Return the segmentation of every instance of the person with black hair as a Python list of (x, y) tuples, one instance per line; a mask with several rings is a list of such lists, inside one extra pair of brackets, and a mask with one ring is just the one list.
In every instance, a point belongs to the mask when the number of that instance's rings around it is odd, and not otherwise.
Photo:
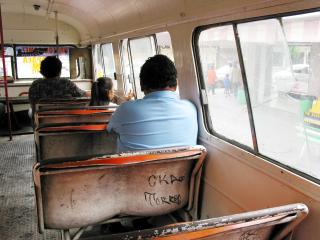
[(189, 100), (180, 100), (176, 93), (177, 83), (177, 72), (173, 62), (167, 57), (163, 55), (155, 55), (147, 60), (141, 68), (140, 79), (141, 90), (145, 93), (145, 98), (126, 102), (120, 105), (113, 115), (108, 125), (108, 132), (115, 132), (118, 136), (118, 151), (121, 152), (168, 147), (192, 145), (196, 144), (198, 128), (197, 117), (197, 112), (195, 107)]
[(98, 81), (93, 82), (91, 90), (91, 97), (90, 106), (116, 106), (116, 104), (112, 102), (112, 101), (114, 97), (113, 83), (111, 78), (105, 77), (101, 77), (96, 80)]
[(32, 107), (40, 100), (45, 99), (60, 99), (74, 97), (82, 97), (87, 96), (87, 93), (76, 86), (77, 85), (68, 79), (64, 78), (60, 78), (61, 73), (62, 65), (61, 61), (55, 56), (47, 56), (41, 63), (40, 68), (40, 72), (44, 78), (35, 80), (32, 84), (29, 89), (29, 100)]

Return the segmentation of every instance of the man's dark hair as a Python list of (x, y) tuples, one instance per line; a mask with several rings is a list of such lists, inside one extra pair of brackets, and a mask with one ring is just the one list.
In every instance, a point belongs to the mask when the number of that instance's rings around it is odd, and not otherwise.
[(40, 73), (46, 78), (51, 78), (59, 76), (61, 74), (62, 64), (60, 60), (57, 57), (53, 56), (47, 56), (41, 63), (40, 69)]
[(162, 89), (168, 87), (177, 87), (177, 71), (173, 62), (169, 58), (164, 55), (156, 55), (149, 58), (144, 64), (141, 68), (140, 75), (140, 83), (142, 91), (147, 90), (153, 90)]

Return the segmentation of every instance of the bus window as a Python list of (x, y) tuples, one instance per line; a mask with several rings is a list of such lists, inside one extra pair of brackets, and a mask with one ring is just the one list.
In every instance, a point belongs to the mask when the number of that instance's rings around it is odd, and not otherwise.
[(101, 49), (102, 53), (104, 70), (104, 75), (113, 79), (114, 77), (114, 73), (116, 72), (115, 67), (113, 50), (112, 45), (111, 43), (108, 43), (101, 45)]
[(248, 115), (244, 93), (241, 73), (232, 25), (211, 28), (203, 31), (199, 35), (198, 45), (203, 81), (208, 97), (208, 116), (214, 132), (252, 148), (253, 146)]
[(99, 44), (95, 44), (93, 47), (93, 53), (94, 77), (96, 79), (104, 76), (104, 72), (103, 67), (104, 69), (103, 62), (101, 49), (101, 45)]
[[(13, 77), (12, 59), (14, 54), (13, 53), (13, 48), (11, 47), (4, 47), (5, 49), (5, 57), (6, 69), (6, 73), (7, 77)], [(3, 73), (3, 67), (2, 58), (0, 58), (0, 76), (1, 78), (4, 74)]]
[[(170, 60), (174, 62), (173, 49), (172, 50), (171, 38), (169, 32), (162, 32), (154, 34), (156, 35), (157, 45), (157, 53), (159, 54), (166, 55)], [(176, 92), (179, 96), (179, 82), (176, 89)]]
[[(252, 137), (255, 153), (273, 160), (284, 166), (288, 166), (314, 178), (320, 179), (320, 170), (317, 166), (320, 158), (320, 63), (320, 36), (314, 32), (320, 24), (320, 15), (319, 12), (244, 22), (235, 22), (230, 25), (208, 28), (200, 32), (196, 45), (198, 52), (198, 60), (200, 67), (200, 75), (208, 97), (208, 108), (204, 107), (207, 113), (208, 128), (228, 140), (233, 140), (251, 147), (249, 125), (252, 130)], [(246, 96), (250, 97), (250, 109), (246, 108)], [(238, 57), (243, 64), (239, 69)], [(233, 123), (237, 121), (237, 128)], [(247, 77), (243, 80), (241, 76)]]
[(124, 90), (126, 96), (130, 91), (133, 91), (133, 79), (132, 77), (128, 50), (128, 39), (125, 39), (121, 41), (121, 61), (123, 78)]
[(158, 53), (161, 54), (165, 55), (169, 58), (174, 62), (173, 52), (172, 47), (170, 35), (168, 32), (162, 32), (160, 33), (156, 33), (156, 37), (158, 48)]
[[(121, 45), (121, 50), (122, 70), (124, 77), (124, 87), (126, 95), (131, 89), (135, 92), (138, 98), (143, 98), (144, 94), (141, 90), (139, 76), (141, 67), (149, 57), (153, 56), (156, 54), (162, 54), (167, 56), (174, 62), (171, 40), (170, 36), (168, 32), (161, 32), (146, 37), (127, 39), (122, 40)], [(179, 89), (177, 87), (177, 93), (179, 93)]]
[(149, 57), (154, 56), (156, 53), (156, 49), (154, 36), (148, 36), (148, 37), (133, 39), (129, 39), (129, 43), (131, 56), (133, 73), (136, 89), (137, 98), (143, 98), (144, 95), (142, 91), (141, 92), (139, 77), (141, 67)]
[[(293, 29), (288, 26), (294, 26), (293, 19), (285, 20), (284, 28), (291, 42), (291, 51), (287, 43), (281, 23), (278, 19), (265, 20), (241, 24), (238, 25), (239, 34), (247, 76), (249, 90), (256, 130), (258, 144), (260, 153), (315, 177), (320, 178), (320, 171), (317, 165), (320, 158), (320, 143), (317, 139), (320, 139), (320, 125), (309, 126), (304, 122), (305, 112), (310, 110), (312, 106), (312, 101), (319, 96), (319, 88), (316, 95), (310, 96), (305, 95), (300, 99), (291, 97), (290, 94), (294, 89), (295, 85), (300, 83), (302, 75), (308, 75), (308, 71), (295, 72), (301, 65), (304, 66), (304, 62), (299, 62), (302, 57), (301, 51), (306, 49), (299, 47), (293, 51), (292, 45), (293, 35), (297, 34), (298, 29)], [(310, 44), (319, 45), (319, 39), (314, 43), (310, 43), (310, 37), (314, 40), (313, 30), (312, 26), (306, 24), (302, 24), (305, 38), (299, 34), (298, 38), (302, 38)], [(315, 54), (314, 63), (317, 69), (320, 62), (318, 49)], [(313, 72), (318, 85), (320, 74), (318, 69)], [(316, 131), (315, 136), (308, 131)], [(299, 64), (292, 64), (293, 59)], [(318, 16), (317, 24), (320, 22)]]
[[(52, 46), (16, 46), (15, 50), (16, 52), (17, 76), (17, 78), (21, 79), (32, 78), (41, 78), (42, 76), (39, 71), (40, 71), (40, 64), (43, 59), (47, 56), (51, 56), (55, 55), (56, 48)], [(61, 77), (70, 77), (69, 47), (59, 47), (59, 58), (62, 62), (62, 66)]]
[(320, 42), (320, 35), (314, 33), (314, 29), (317, 29), (320, 23), (320, 15), (319, 11), (314, 13), (310, 13), (282, 18), (283, 27), (289, 47), (292, 65), (292, 70), (295, 82), (289, 91), (288, 94), (293, 97), (301, 100), (305, 96), (319, 96), (319, 90), (320, 86), (319, 82), (320, 70), (319, 66)]

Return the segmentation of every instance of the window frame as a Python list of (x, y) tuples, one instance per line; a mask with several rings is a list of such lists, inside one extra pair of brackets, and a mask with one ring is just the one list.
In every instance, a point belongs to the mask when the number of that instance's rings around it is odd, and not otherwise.
[[(138, 36), (130, 37), (128, 38), (124, 38), (119, 41), (120, 56), (121, 70), (123, 86), (124, 92), (127, 92), (127, 87), (125, 79), (128, 77), (124, 75), (124, 58), (127, 57), (129, 64), (130, 68), (129, 81), (132, 85), (132, 89), (135, 95), (137, 96), (137, 86), (136, 77), (134, 74), (132, 55), (130, 43), (131, 40), (141, 39), (150, 37), (153, 39), (155, 50), (155, 54), (159, 54), (160, 52), (160, 46), (158, 43), (157, 34), (165, 32), (169, 34), (170, 40), (170, 47), (173, 54), (173, 50), (171, 36), (169, 31), (165, 31), (156, 32), (149, 34)], [(123, 50), (124, 42), (127, 41), (126, 43), (127, 53), (128, 55), (126, 57)]]
[(134, 89), (133, 90), (136, 97), (137, 95), (137, 80), (134, 72), (133, 65), (132, 53), (131, 48), (130, 41), (135, 40), (146, 38), (152, 37), (150, 38), (152, 38), (154, 42), (155, 50), (156, 54), (160, 53), (159, 52), (159, 47), (157, 43), (156, 34), (154, 33), (152, 34), (150, 34), (142, 36), (135, 37), (129, 38), (127, 40), (127, 46), (128, 56), (130, 67), (131, 74), (130, 74), (132, 77)]
[(116, 71), (115, 66), (115, 62), (113, 48), (113, 43), (111, 42), (104, 42), (106, 43), (101, 43), (100, 46), (100, 50), (102, 59), (103, 67), (104, 76), (106, 77), (107, 76), (106, 71), (106, 65), (104, 60), (103, 47), (105, 45), (110, 44), (111, 46), (112, 51), (112, 55), (114, 70), (113, 75), (112, 73), (113, 78), (114, 78)]
[[(125, 74), (125, 68), (124, 57), (127, 57), (129, 61), (129, 66), (130, 64), (129, 56), (125, 56), (124, 49), (123, 51), (123, 46), (125, 41), (128, 41), (128, 39), (123, 39), (119, 41), (120, 58), (121, 69), (122, 81), (123, 88), (125, 95), (128, 92), (127, 85), (125, 80), (127, 76)], [(131, 65), (130, 68), (130, 73), (129, 75), (131, 75)], [(128, 49), (127, 50), (127, 54), (129, 54), (128, 51)], [(130, 81), (130, 76), (129, 77), (129, 83)], [(128, 45), (126, 46), (128, 47)]]
[[(13, 45), (14, 51), (14, 59), (15, 77), (15, 81), (19, 81), (32, 80), (37, 78), (20, 78), (18, 75), (17, 57), (16, 54), (16, 47), (26, 46), (35, 47), (39, 46), (40, 47), (51, 47), (55, 48), (58, 46), (54, 44), (15, 44)], [(70, 44), (65, 44), (63, 45), (59, 45), (59, 49), (61, 47), (78, 48), (74, 45)], [(70, 52), (69, 54), (69, 63), (70, 61)], [(66, 78), (70, 78), (71, 74), (71, 72), (69, 76), (69, 77)]]
[(5, 55), (5, 59), (6, 57), (10, 57), (11, 67), (11, 75), (13, 76), (6, 76), (8, 77), (12, 77), (14, 81), (16, 75), (15, 62), (15, 46), (13, 45), (8, 44), (4, 44), (5, 49), (7, 47), (11, 47), (13, 50), (13, 55), (11, 56), (9, 55)]
[[(244, 66), (243, 57), (241, 49), (241, 45), (237, 29), (237, 24), (247, 23), (262, 20), (277, 19), (281, 23), (281, 18), (291, 16), (316, 12), (320, 12), (320, 7), (314, 8), (304, 10), (292, 11), (288, 12), (255, 17), (235, 20), (199, 26), (194, 29), (192, 37), (192, 46), (195, 64), (195, 69), (197, 77), (199, 90), (201, 95), (200, 100), (203, 114), (202, 117), (205, 127), (209, 134), (249, 152), (250, 153), (300, 176), (315, 183), (320, 185), (320, 179), (314, 177), (306, 173), (285, 164), (260, 153), (257, 145), (255, 146), (257, 139), (255, 132), (254, 120), (253, 117), (247, 80), (246, 73)], [(201, 32), (213, 28), (220, 27), (223, 26), (232, 26), (237, 48), (239, 62), (244, 88), (245, 95), (247, 103), (248, 113), (251, 129), (254, 149), (251, 148), (214, 131), (211, 118), (209, 111), (209, 107), (207, 99), (205, 84), (205, 80), (202, 73), (202, 68), (198, 43)]]

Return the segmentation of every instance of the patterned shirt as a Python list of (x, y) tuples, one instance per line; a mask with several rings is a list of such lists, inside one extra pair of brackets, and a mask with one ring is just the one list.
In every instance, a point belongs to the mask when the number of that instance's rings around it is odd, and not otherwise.
[(85, 91), (84, 91), (77, 87), (75, 83), (74, 83), (68, 79), (62, 78), (49, 78), (45, 79), (38, 79), (33, 82), (29, 89), (29, 100), (32, 106), (36, 103), (41, 99), (53, 99), (77, 97), (81, 97), (85, 96)]

